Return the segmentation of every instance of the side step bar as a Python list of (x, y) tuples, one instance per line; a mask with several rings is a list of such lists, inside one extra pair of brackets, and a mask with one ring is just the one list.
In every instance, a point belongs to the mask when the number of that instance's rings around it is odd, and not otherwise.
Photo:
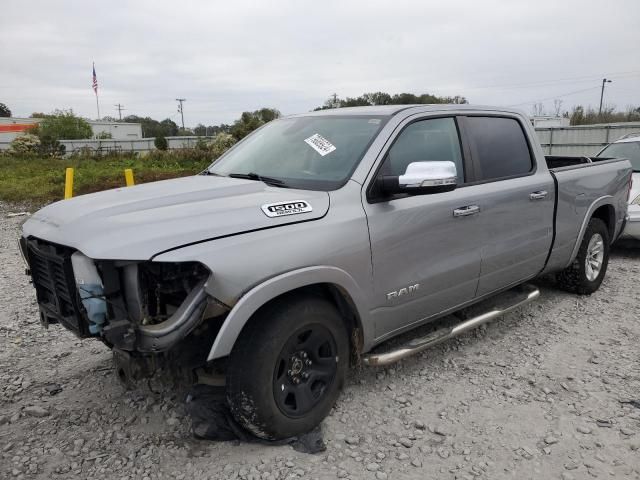
[(539, 289), (531, 285), (525, 284), (483, 302), (477, 306), (489, 303), (484, 310), (454, 326), (441, 328), (425, 336), (414, 339), (398, 347), (397, 349), (382, 353), (375, 353), (364, 355), (363, 360), (364, 364), (370, 366), (385, 366), (396, 362), (461, 334), (507, 313), (518, 307), (528, 303), (539, 297), (540, 293)]

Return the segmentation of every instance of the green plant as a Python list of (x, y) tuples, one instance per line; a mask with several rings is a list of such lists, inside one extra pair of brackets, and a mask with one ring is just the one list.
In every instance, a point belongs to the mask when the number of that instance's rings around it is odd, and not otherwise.
[(23, 133), (17, 137), (11, 142), (9, 150), (11, 154), (24, 154), (35, 153), (39, 152), (41, 142), (38, 136), (28, 133)]
[(250, 133), (264, 124), (281, 116), (280, 112), (276, 109), (267, 108), (263, 108), (253, 112), (243, 112), (240, 119), (236, 120), (230, 130), (230, 133), (234, 136), (236, 140), (240, 140)]
[(226, 133), (218, 133), (213, 139), (209, 145), (209, 151), (211, 154), (211, 159), (214, 160), (218, 158), (236, 143), (236, 139), (233, 135)]
[(50, 137), (56, 140), (62, 140), (85, 139), (91, 138), (93, 134), (90, 124), (85, 120), (75, 115), (72, 110), (55, 110), (52, 114), (46, 115), (39, 124), (39, 125), (32, 130), (42, 139), (46, 136)]
[(64, 155), (67, 148), (63, 145), (56, 139), (50, 135), (41, 135), (40, 140), (40, 148), (39, 150), (42, 155), (60, 157)]
[(158, 150), (165, 151), (168, 149), (168, 142), (164, 136), (156, 136), (154, 140), (154, 145)]
[(199, 138), (196, 142), (195, 149), (203, 151), (208, 151), (209, 147), (209, 142), (203, 138)]
[(112, 139), (112, 134), (109, 132), (103, 132), (105, 131), (101, 132), (97, 135), (96, 134), (96, 139)]
[(0, 102), (0, 117), (11, 117), (12, 113), (10, 109), (8, 108), (6, 104)]

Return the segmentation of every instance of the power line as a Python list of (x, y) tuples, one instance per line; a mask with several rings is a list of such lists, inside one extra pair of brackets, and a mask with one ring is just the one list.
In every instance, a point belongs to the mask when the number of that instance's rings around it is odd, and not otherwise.
[(119, 116), (119, 120), (122, 120), (122, 117), (121, 112), (124, 110), (126, 110), (123, 105), (122, 105), (118, 103), (118, 104), (113, 105), (117, 108)]
[(557, 95), (541, 99), (509, 105), (511, 107), (532, 104), (536, 103), (560, 98), (596, 89), (600, 89), (602, 87), (598, 86), (596, 87), (592, 87), (588, 88)]
[[(568, 77), (557, 79), (549, 79), (525, 83), (509, 84), (499, 84), (470, 87), (466, 87), (471, 90), (478, 89), (504, 88), (506, 89), (513, 88), (523, 88), (537, 86), (548, 86), (568, 82), (576, 82), (580, 83), (593, 80), (602, 79), (601, 74), (597, 75), (580, 76), (572, 77)], [(640, 71), (628, 71), (626, 72), (618, 72), (609, 74), (610, 77), (627, 77), (640, 76)]]

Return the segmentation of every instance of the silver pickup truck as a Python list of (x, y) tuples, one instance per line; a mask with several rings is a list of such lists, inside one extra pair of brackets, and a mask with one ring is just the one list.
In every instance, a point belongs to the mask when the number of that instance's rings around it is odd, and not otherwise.
[[(35, 287), (43, 325), (59, 323), (81, 337), (95, 337), (113, 350), (118, 375), (124, 380), (145, 377), (158, 368), (172, 368), (196, 382), (193, 373), (223, 376), (231, 413), (245, 428), (266, 439), (279, 439), (310, 430), (327, 415), (340, 392), (350, 361), (372, 366), (389, 364), (476, 326), (537, 297), (540, 291), (526, 283), (543, 274), (554, 273), (561, 288), (587, 295), (599, 288), (606, 271), (610, 245), (622, 231), (631, 181), (631, 166), (627, 160), (544, 157), (528, 118), (518, 111), (463, 105), (403, 106), (334, 109), (275, 120), (247, 137), (199, 175), (81, 196), (44, 207), (25, 223), (20, 245)], [(384, 350), (385, 340), (460, 310), (468, 313), (420, 337)]]

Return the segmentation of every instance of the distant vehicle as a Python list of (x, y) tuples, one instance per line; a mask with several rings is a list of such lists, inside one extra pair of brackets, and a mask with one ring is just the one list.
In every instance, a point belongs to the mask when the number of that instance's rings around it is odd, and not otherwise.
[[(231, 413), (246, 429), (265, 439), (283, 439), (311, 430), (330, 412), (342, 386), (350, 360), (373, 366), (390, 364), (495, 318), (539, 296), (539, 289), (526, 283), (542, 274), (555, 273), (561, 287), (581, 295), (597, 291), (606, 273), (610, 245), (623, 229), (632, 170), (628, 160), (544, 156), (529, 119), (519, 111), (464, 105), (388, 106), (323, 110), (289, 117), (268, 123), (237, 144), (200, 175), (96, 193), (58, 202), (35, 213), (24, 225), (20, 244), (33, 279), (43, 324), (60, 323), (81, 337), (95, 337), (113, 349), (117, 374), (124, 379), (144, 377), (158, 368), (175, 369), (191, 380), (195, 372), (223, 374)], [(452, 324), (387, 351), (372, 350), (389, 338), (472, 305)]]
[(604, 158), (611, 157), (624, 158), (628, 159), (631, 163), (633, 171), (632, 177), (633, 183), (629, 198), (628, 214), (626, 219), (626, 223), (621, 238), (640, 241), (640, 132), (625, 136), (601, 150), (596, 156)]

